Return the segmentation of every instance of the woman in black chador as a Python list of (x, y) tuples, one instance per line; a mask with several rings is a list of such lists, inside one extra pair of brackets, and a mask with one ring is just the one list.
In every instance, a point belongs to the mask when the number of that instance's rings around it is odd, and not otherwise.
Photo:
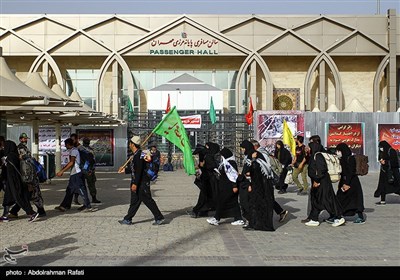
[(322, 154), (317, 152), (323, 152), (324, 150), (321, 144), (314, 142), (309, 143), (310, 151), (311, 152), (309, 165), (308, 174), (312, 181), (312, 186), (310, 194), (311, 204), (310, 220), (304, 224), (307, 226), (318, 226), (319, 224), (318, 218), (319, 214), (322, 210), (326, 210), (333, 218), (333, 222), (332, 226), (336, 227), (346, 223), (342, 215), (342, 211), (341, 206), (334, 192), (331, 180), (328, 171), (327, 164)]
[(285, 179), (289, 170), (289, 166), (292, 162), (292, 157), (289, 151), (284, 146), (283, 142), (280, 140), (278, 140), (275, 145), (274, 157), (278, 159), (279, 161), (283, 166), (282, 172), (281, 172), (279, 180), (277, 187), (279, 190), (278, 194), (282, 194), (287, 192), (288, 184), (285, 184)]
[(396, 150), (393, 149), (387, 141), (381, 141), (378, 146), (379, 148), (379, 161), (381, 165), (378, 185), (377, 189), (374, 194), (374, 197), (381, 197), (381, 201), (376, 203), (376, 205), (386, 205), (386, 194), (397, 193), (395, 194), (400, 194), (400, 179), (399, 164)]
[(204, 157), (204, 161), (203, 161), (198, 164), (202, 167), (206, 174), (207, 180), (211, 190), (211, 197), (212, 198), (208, 197), (211, 208), (210, 210), (215, 210), (218, 192), (218, 180), (216, 171), (213, 169), (217, 169), (219, 165), (219, 158), (220, 146), (216, 143), (211, 142), (207, 142), (205, 146), (206, 146), (206, 152)]
[[(337, 198), (340, 203), (342, 207), (344, 216), (352, 216), (357, 214), (357, 219), (353, 222), (359, 224), (364, 224), (365, 220), (363, 215), (364, 207), (363, 197), (363, 193), (360, 181), (356, 173), (356, 162), (354, 157), (348, 145), (344, 143), (340, 143), (336, 148), (336, 153), (340, 160), (341, 167), (342, 169), (341, 178), (338, 185)], [(332, 223), (335, 221), (331, 220), (327, 219)]]
[(6, 168), (6, 186), (5, 199), (6, 203), (4, 204), (5, 209), (11, 206), (14, 202), (18, 204), (30, 217), (28, 222), (32, 222), (36, 220), (39, 214), (33, 210), (29, 200), (30, 196), (27, 184), (23, 183), (21, 176), (20, 169), (20, 161), (17, 146), (13, 141), (7, 140), (6, 139), (4, 147), (4, 155), (6, 158), (5, 162)]
[(236, 181), (238, 176), (238, 167), (232, 152), (228, 148), (224, 148), (220, 151), (221, 157), (221, 162), (218, 168), (219, 175), (218, 188), (217, 202), (216, 207), (216, 211), (214, 217), (207, 219), (207, 222), (213, 225), (218, 225), (221, 218), (233, 217), (234, 221), (230, 224), (235, 225), (243, 225), (244, 223), (242, 219), (240, 208), (238, 201), (238, 189), (236, 185)]
[(252, 143), (245, 139), (241, 144), (240, 147), (244, 149), (245, 158), (245, 162), (243, 170), (244, 175), (250, 175), (251, 181), (248, 189), (249, 193), (250, 219), (249, 224), (245, 229), (250, 229), (266, 231), (274, 231), (273, 222), (273, 213), (274, 191), (270, 179), (264, 175), (263, 168), (265, 160), (262, 154), (256, 151)]
[(208, 216), (208, 212), (211, 208), (213, 204), (211, 187), (209, 181), (208, 173), (206, 171), (205, 167), (200, 164), (202, 161), (203, 163), (207, 151), (205, 146), (197, 143), (196, 148), (193, 152), (193, 155), (199, 154), (199, 165), (196, 174), (196, 178), (194, 183), (199, 189), (199, 195), (197, 203), (193, 208), (193, 209), (187, 213), (193, 218), (204, 216)]

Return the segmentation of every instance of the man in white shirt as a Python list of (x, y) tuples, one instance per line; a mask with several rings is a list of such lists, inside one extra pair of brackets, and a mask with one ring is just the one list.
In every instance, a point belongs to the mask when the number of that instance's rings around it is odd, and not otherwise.
[(56, 210), (63, 212), (71, 207), (74, 192), (75, 193), (79, 193), (82, 197), (84, 201), (84, 205), (78, 208), (79, 211), (92, 212), (96, 211), (96, 208), (92, 208), (90, 202), (85, 184), (83, 175), (79, 166), (80, 164), (80, 155), (78, 149), (74, 145), (73, 139), (69, 138), (65, 140), (65, 145), (69, 152), (69, 161), (65, 167), (60, 170), (55, 176), (62, 177), (64, 172), (71, 169), (71, 171), (68, 185), (66, 190), (66, 194), (60, 206), (55, 207)]

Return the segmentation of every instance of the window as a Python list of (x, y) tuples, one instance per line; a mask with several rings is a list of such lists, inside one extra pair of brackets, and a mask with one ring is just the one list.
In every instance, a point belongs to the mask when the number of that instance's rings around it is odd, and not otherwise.
[(67, 93), (69, 97), (72, 93), (74, 91), (78, 92), (85, 104), (92, 108), (92, 109), (96, 109), (97, 99), (97, 81), (99, 73), (99, 69), (66, 69), (66, 83)]

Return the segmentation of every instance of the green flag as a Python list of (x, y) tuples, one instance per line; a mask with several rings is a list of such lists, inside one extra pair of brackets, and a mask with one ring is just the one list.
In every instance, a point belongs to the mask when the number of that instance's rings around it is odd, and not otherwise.
[(159, 135), (164, 137), (172, 143), (176, 145), (184, 154), (184, 159), (183, 163), (185, 171), (189, 176), (195, 174), (195, 167), (190, 144), (186, 131), (182, 123), (181, 119), (176, 110), (175, 105), (169, 112), (154, 129), (152, 132)]
[(215, 111), (212, 96), (211, 98), (210, 107), (209, 114), (212, 125), (213, 124), (216, 122), (216, 113)]

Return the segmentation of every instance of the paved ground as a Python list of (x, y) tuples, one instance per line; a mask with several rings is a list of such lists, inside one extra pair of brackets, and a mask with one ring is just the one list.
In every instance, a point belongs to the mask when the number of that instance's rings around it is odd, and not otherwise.
[[(30, 250), (26, 255), (17, 257), (17, 265), (26, 266), (162, 266), (329, 266), (400, 266), (400, 195), (388, 195), (386, 206), (374, 206), (377, 199), (372, 197), (377, 183), (378, 174), (374, 173), (361, 178), (364, 191), (367, 223), (361, 226), (348, 221), (346, 225), (335, 228), (324, 222), (318, 227), (307, 227), (299, 221), (306, 216), (307, 196), (298, 196), (294, 186), (289, 187), (289, 193), (281, 195), (276, 194), (277, 201), (286, 209), (290, 211), (287, 221), (279, 223), (275, 214), (275, 232), (246, 231), (239, 226), (232, 226), (229, 219), (218, 226), (212, 226), (207, 223), (205, 218), (194, 219), (185, 214), (197, 201), (198, 190), (193, 184), (194, 177), (186, 175), (180, 170), (172, 172), (162, 172), (156, 184), (152, 185), (153, 196), (166, 218), (166, 224), (159, 226), (152, 226), (153, 218), (149, 210), (142, 204), (132, 226), (121, 226), (117, 221), (125, 215), (128, 208), (129, 196), (128, 186), (130, 180), (127, 175), (112, 173), (98, 173), (98, 197), (103, 202), (96, 213), (79, 213), (76, 206), (63, 214), (53, 209), (63, 198), (68, 175), (42, 186), (48, 217), (29, 224), (25, 215), (16, 220), (0, 224), (0, 248), (20, 249), (22, 244), (27, 244)], [(0, 259), (0, 266), (13, 266)]]

